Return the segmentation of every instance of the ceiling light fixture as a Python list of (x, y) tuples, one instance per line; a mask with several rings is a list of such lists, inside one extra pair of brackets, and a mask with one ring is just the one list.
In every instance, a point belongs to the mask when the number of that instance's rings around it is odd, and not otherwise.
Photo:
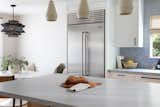
[(89, 15), (89, 10), (88, 1), (86, 0), (81, 0), (79, 8), (79, 14), (78, 14), (80, 19), (87, 19)]
[(119, 7), (119, 11), (120, 15), (128, 15), (132, 14), (133, 8), (133, 1), (135, 0), (119, 0), (119, 4), (118, 2)]
[(9, 37), (18, 37), (18, 36), (22, 34), (20, 33), (24, 33), (24, 32), (23, 28), (26, 26), (20, 23), (18, 22), (20, 21), (16, 21), (14, 17), (15, 17), (14, 14), (14, 7), (15, 7), (17, 6), (13, 4), (13, 5), (10, 6), (13, 8), (13, 19), (8, 21), (7, 23), (1, 24), (3, 28), (1, 32), (5, 32)]
[(57, 14), (55, 6), (53, 1), (51, 0), (50, 1), (48, 6), (47, 15), (47, 21), (56, 21), (57, 19)]

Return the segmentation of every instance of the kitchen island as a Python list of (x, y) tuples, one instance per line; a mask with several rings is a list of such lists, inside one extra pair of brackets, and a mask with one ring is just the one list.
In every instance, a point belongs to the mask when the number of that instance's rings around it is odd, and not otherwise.
[(51, 107), (104, 107), (159, 107), (160, 105), (160, 84), (152, 83), (135, 82), (122, 80), (109, 80), (101, 78), (87, 77), (87, 79), (96, 82), (101, 82), (102, 84), (103, 85), (99, 86), (79, 92), (71, 92), (66, 89), (61, 87), (61, 83), (63, 83), (68, 76), (66, 75), (60, 75), (55, 74), (51, 75), (40, 77), (30, 79), (26, 79), (18, 80), (2, 83), (0, 83), (0, 95), (11, 97), (18, 98), (50, 106)]

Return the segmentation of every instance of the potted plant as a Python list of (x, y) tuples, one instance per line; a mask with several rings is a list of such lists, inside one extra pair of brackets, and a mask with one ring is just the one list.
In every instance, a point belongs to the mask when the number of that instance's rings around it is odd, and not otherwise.
[(13, 55), (7, 55), (9, 56), (4, 56), (2, 59), (2, 65), (1, 63), (2, 71), (7, 71), (8, 70), (12, 72), (13, 73), (17, 73), (21, 71), (27, 64), (28, 66), (28, 61), (25, 60), (25, 58), (19, 58), (19, 59), (15, 57), (11, 56)]

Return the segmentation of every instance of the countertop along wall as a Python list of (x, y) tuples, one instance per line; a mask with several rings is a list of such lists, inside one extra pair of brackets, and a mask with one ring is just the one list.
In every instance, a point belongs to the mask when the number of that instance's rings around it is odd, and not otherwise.
[(151, 68), (156, 65), (158, 59), (149, 58), (149, 54), (150, 38), (150, 33), (149, 26), (150, 20), (150, 16), (155, 15), (160, 15), (160, 0), (144, 0), (144, 47), (142, 48), (120, 48), (120, 55), (127, 57), (129, 57), (133, 58), (137, 61), (139, 62), (139, 67), (142, 68)]

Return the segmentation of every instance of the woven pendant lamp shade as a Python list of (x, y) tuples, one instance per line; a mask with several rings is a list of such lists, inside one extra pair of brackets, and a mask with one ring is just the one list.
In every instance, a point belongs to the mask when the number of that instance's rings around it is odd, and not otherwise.
[(132, 14), (133, 8), (133, 1), (135, 0), (119, 0), (119, 4), (118, 2), (119, 7), (119, 11), (120, 15), (128, 15)]
[(48, 6), (47, 15), (47, 21), (56, 21), (57, 19), (57, 14), (55, 6), (53, 1), (51, 0), (50, 1)]
[(89, 8), (87, 0), (81, 0), (79, 10), (79, 14), (78, 15), (80, 19), (87, 19), (89, 15)]

